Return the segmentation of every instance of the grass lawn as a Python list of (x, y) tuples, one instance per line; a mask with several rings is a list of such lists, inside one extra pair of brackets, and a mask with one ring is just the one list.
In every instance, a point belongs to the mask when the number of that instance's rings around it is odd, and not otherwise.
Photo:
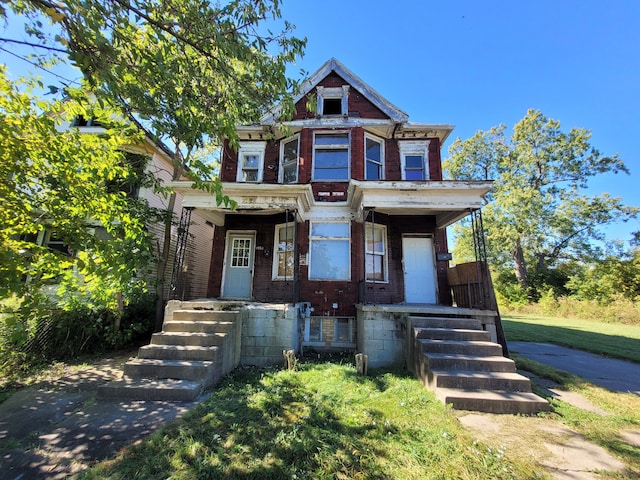
[(566, 318), (515, 314), (502, 316), (502, 321), (506, 336), (508, 341), (524, 341), (552, 343), (640, 363), (640, 326)]
[(352, 366), (338, 363), (302, 363), (293, 371), (239, 370), (222, 381), (209, 399), (185, 416), (144, 441), (127, 449), (116, 459), (100, 464), (81, 477), (87, 479), (194, 479), (209, 478), (232, 479), (503, 479), (546, 478), (536, 467), (517, 460), (517, 453), (489, 447), (477, 442), (460, 424), (448, 408), (442, 404), (412, 376), (404, 371), (372, 371), (368, 377), (358, 376)]

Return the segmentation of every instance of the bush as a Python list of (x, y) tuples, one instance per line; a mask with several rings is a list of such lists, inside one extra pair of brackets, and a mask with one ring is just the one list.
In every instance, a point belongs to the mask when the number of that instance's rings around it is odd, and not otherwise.
[(101, 307), (93, 307), (77, 304), (68, 310), (57, 309), (48, 304), (48, 308), (41, 304), (37, 309), (27, 309), (20, 305), (10, 310), (5, 303), (0, 324), (0, 370), (11, 368), (27, 369), (33, 365), (74, 358), (84, 354), (102, 353), (119, 349), (145, 338), (151, 333), (154, 317), (154, 297), (144, 296), (126, 306), (121, 314), (117, 311)]

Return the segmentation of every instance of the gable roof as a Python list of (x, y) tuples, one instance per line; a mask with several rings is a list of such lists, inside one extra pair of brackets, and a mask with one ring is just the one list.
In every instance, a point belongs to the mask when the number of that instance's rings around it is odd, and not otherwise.
[[(308, 79), (302, 83), (300, 90), (294, 97), (294, 103), (296, 103), (309, 93), (325, 78), (332, 72), (334, 72), (344, 79), (348, 84), (357, 90), (368, 100), (379, 109), (393, 121), (399, 123), (407, 122), (409, 115), (388, 101), (334, 57), (326, 62), (313, 74)], [(276, 107), (259, 119), (261, 124), (273, 124), (281, 110), (281, 105), (277, 105)]]

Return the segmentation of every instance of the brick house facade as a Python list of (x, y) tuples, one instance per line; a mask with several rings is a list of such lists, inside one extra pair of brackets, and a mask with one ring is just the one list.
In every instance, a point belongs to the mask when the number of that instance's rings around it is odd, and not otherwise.
[(306, 81), (296, 99), (296, 114), (285, 124), (277, 122), (278, 106), (257, 124), (238, 127), (239, 144), (235, 149), (226, 141), (222, 152), (220, 176), (224, 193), (237, 202), (236, 210), (216, 205), (215, 200), (182, 181), (172, 184), (184, 196), (183, 205), (192, 208), (215, 226), (207, 292), (210, 298), (299, 305), (302, 344), (318, 348), (356, 348), (358, 334), (355, 321), (357, 305), (452, 304), (451, 290), (447, 282), (448, 250), (445, 228), (481, 206), (491, 182), (444, 181), (442, 177), (441, 146), (453, 129), (452, 125), (409, 122), (407, 114), (386, 100), (341, 63), (332, 58)]

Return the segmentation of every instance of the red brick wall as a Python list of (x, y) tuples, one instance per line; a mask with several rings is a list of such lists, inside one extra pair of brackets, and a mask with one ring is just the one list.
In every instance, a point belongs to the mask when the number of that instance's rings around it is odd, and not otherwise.
[[(388, 117), (383, 112), (363, 96), (359, 91), (350, 86), (348, 101), (348, 107), (349, 115), (355, 117), (375, 119), (387, 119)], [(316, 117), (316, 114), (308, 111), (306, 107), (309, 98), (306, 95), (296, 103), (296, 111), (293, 119), (298, 120), (312, 118)], [(345, 80), (334, 72), (331, 72), (328, 76), (318, 83), (318, 86), (327, 87), (341, 87), (348, 84)], [(315, 97), (316, 92), (315, 88), (309, 93)]]
[(442, 172), (440, 147), (440, 143), (438, 137), (430, 139), (428, 155), (429, 171), (429, 178), (432, 180), (442, 180)]

